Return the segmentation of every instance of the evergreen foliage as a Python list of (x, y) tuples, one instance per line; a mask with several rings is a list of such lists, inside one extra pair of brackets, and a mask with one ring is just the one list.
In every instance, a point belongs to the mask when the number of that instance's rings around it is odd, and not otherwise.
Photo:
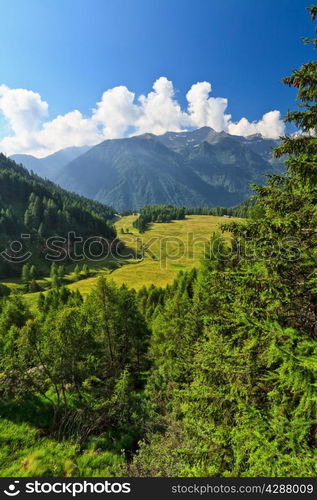
[(150, 205), (143, 207), (140, 211), (140, 215), (133, 224), (134, 228), (135, 226), (142, 234), (148, 227), (149, 223), (154, 222), (162, 223), (166, 222), (170, 222), (173, 220), (181, 220), (185, 218), (185, 207), (175, 207), (171, 205), (166, 205), (162, 204), (160, 205)]
[(238, 205), (234, 207), (229, 208), (220, 206), (211, 208), (207, 207), (200, 207), (186, 208), (185, 211), (186, 215), (203, 215), (226, 216), (243, 218), (252, 217), (253, 215), (253, 210), (255, 205), (255, 201), (252, 196), (245, 201)]

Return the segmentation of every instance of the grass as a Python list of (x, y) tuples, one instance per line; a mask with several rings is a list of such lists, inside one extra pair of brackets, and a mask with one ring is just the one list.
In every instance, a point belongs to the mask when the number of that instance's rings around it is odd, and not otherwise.
[[(100, 261), (85, 261), (90, 270), (88, 278), (81, 276), (77, 281), (73, 270), (76, 264), (69, 265), (63, 282), (72, 290), (79, 290), (81, 294), (85, 295), (89, 293), (96, 283), (98, 277), (102, 275), (107, 276), (119, 285), (124, 283), (129, 287), (137, 290), (144, 286), (156, 285), (162, 287), (173, 282), (180, 270), (185, 271), (197, 267), (212, 233), (220, 230), (220, 225), (228, 221), (222, 217), (194, 215), (185, 217), (187, 219), (165, 223), (153, 223), (144, 234), (140, 234), (138, 230), (133, 227), (133, 223), (137, 216), (132, 215), (116, 219), (115, 224), (119, 238), (124, 242), (125, 248), (119, 256), (108, 256)], [(24, 294), (26, 301), (32, 310), (36, 308), (39, 292)], [(19, 280), (5, 280), (5, 284), (13, 290), (22, 292), (23, 288)], [(37, 281), (44, 290), (50, 288), (50, 278), (46, 278)], [(79, 262), (80, 266), (85, 262)]]
[(130, 445), (131, 435), (126, 433), (119, 434), (113, 439), (112, 431), (105, 432), (97, 436), (91, 436), (81, 443), (71, 439), (64, 439), (60, 440), (54, 439), (50, 431), (53, 415), (52, 410), (44, 399), (38, 396), (33, 396), (21, 401), (0, 400), (0, 477), (31, 477), (38, 476), (43, 477), (66, 476), (111, 476), (120, 475), (125, 462), (122, 450)]
[(1, 417), (0, 424), (0, 477), (54, 477), (93, 476), (97, 477), (122, 475), (121, 471), (124, 464), (122, 453), (107, 448), (108, 443), (101, 443), (92, 439), (85, 450), (81, 450), (77, 443), (68, 440), (60, 442), (43, 436), (44, 432), (26, 423), (17, 423)]
[[(129, 287), (137, 289), (154, 284), (158, 286), (165, 286), (173, 281), (181, 270), (189, 270), (198, 265), (212, 233), (219, 230), (220, 225), (227, 221), (223, 217), (207, 216), (187, 216), (185, 220), (175, 221), (168, 223), (155, 223), (142, 235), (132, 226), (136, 216), (123, 217), (115, 223), (120, 238), (130, 250), (131, 258), (118, 268), (111, 272), (107, 271), (113, 281), (120, 285), (124, 283)], [(97, 276), (70, 284), (70, 289), (79, 289), (80, 293), (87, 294), (96, 281)], [(133, 253), (139, 253), (139, 259), (132, 258)], [(121, 233), (122, 228), (130, 233)]]

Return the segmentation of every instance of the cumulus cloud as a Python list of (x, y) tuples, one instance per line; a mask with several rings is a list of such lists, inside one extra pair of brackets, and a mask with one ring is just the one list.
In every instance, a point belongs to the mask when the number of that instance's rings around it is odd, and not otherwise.
[(138, 133), (143, 133), (150, 132), (156, 134), (162, 134), (168, 131), (180, 131), (186, 123), (186, 113), (183, 113), (179, 104), (175, 99), (175, 92), (172, 82), (165, 77), (161, 77), (153, 84), (153, 91), (146, 96), (143, 95), (139, 97), (139, 108), (140, 114), (136, 123), (136, 129)]
[(218, 132), (225, 130), (227, 130), (228, 124), (231, 118), (231, 115), (225, 113), (229, 101), (225, 98), (220, 98), (208, 97), (212, 90), (210, 82), (198, 82), (191, 87), (186, 96), (188, 103), (188, 111), (191, 124), (196, 127), (209, 126)]
[(55, 151), (70, 146), (79, 146), (93, 144), (97, 142), (101, 142), (104, 138), (102, 132), (98, 130), (97, 123), (93, 120), (89, 118), (85, 118), (80, 111), (75, 110), (73, 111), (59, 116), (51, 121), (45, 122), (40, 130), (36, 134), (39, 144), (44, 146), (50, 150)]
[(26, 128), (32, 130), (36, 129), (43, 118), (47, 115), (48, 109), (48, 104), (42, 100), (39, 94), (29, 90), (23, 89), (11, 89), (4, 85), (0, 85), (0, 108), (8, 121), (13, 132), (17, 135), (25, 132)]
[(108, 139), (116, 138), (124, 136), (126, 130), (134, 124), (138, 120), (140, 113), (138, 106), (134, 104), (135, 94), (129, 91), (127, 87), (123, 86), (118, 86), (104, 92), (101, 101), (97, 103), (97, 107), (93, 111), (91, 121), (102, 129), (103, 138)]
[(248, 136), (256, 133), (260, 133), (264, 138), (277, 138), (283, 135), (285, 127), (284, 123), (281, 119), (281, 115), (278, 110), (274, 110), (264, 114), (261, 120), (250, 123), (246, 118), (242, 118), (239, 122), (235, 123), (228, 123), (228, 133), (235, 135)]
[(86, 118), (78, 109), (48, 120), (48, 105), (38, 93), (24, 89), (11, 89), (4, 85), (0, 85), (0, 110), (11, 130), (10, 135), (0, 138), (0, 149), (7, 154), (22, 153), (34, 154), (36, 156), (44, 156), (63, 148), (71, 146), (94, 145), (103, 140), (145, 133), (163, 134), (167, 131), (178, 131), (205, 126), (209, 126), (219, 132), (224, 131), (234, 135), (250, 135), (258, 132), (267, 138), (277, 138), (284, 133), (284, 125), (278, 110), (266, 112), (259, 121), (249, 122), (245, 117), (234, 123), (230, 114), (226, 113), (228, 102), (227, 98), (210, 96), (212, 89), (210, 82), (198, 82), (192, 85), (186, 95), (187, 109), (183, 110), (176, 98), (173, 83), (165, 77), (161, 77), (154, 82), (152, 90), (148, 94), (137, 97), (125, 85), (107, 89)]

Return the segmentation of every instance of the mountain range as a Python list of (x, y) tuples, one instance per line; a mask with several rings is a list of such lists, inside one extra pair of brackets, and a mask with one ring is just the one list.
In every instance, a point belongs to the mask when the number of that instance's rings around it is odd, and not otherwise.
[(46, 177), (68, 190), (112, 206), (118, 211), (137, 209), (148, 204), (164, 203), (180, 206), (235, 206), (253, 194), (250, 184), (263, 184), (266, 179), (265, 174), (280, 173), (283, 169), (283, 162), (272, 159), (271, 151), (279, 141), (264, 138), (258, 134), (247, 137), (235, 136), (222, 132), (218, 133), (209, 127), (203, 127), (194, 131), (182, 132), (168, 132), (162, 135), (146, 134), (129, 138), (106, 140), (91, 148), (67, 148), (45, 158), (39, 159), (26, 155), (13, 155), (13, 159), (42, 176)]

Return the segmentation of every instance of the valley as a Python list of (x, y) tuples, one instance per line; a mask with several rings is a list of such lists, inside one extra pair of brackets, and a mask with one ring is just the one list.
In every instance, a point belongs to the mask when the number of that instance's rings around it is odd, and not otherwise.
[[(148, 287), (152, 285), (159, 287), (164, 287), (174, 281), (180, 271), (188, 271), (195, 267), (199, 267), (202, 258), (211, 236), (215, 232), (220, 232), (220, 226), (230, 221), (240, 219), (201, 215), (186, 216), (186, 220), (179, 220), (166, 223), (152, 223), (147, 231), (141, 235), (133, 226), (133, 222), (137, 219), (136, 215), (122, 216), (114, 223), (120, 240), (125, 244), (125, 248), (116, 256), (108, 256), (100, 261), (88, 261), (80, 262), (81, 267), (85, 263), (89, 268), (89, 277), (85, 278), (82, 274), (77, 280), (73, 270), (76, 264), (68, 264), (64, 278), (64, 284), (72, 291), (78, 290), (84, 296), (91, 292), (100, 276), (104, 276), (120, 286), (124, 284), (131, 288), (138, 290), (144, 286)], [(39, 292), (24, 294), (25, 301), (32, 307), (36, 308)], [(13, 290), (23, 290), (23, 284), (18, 280), (4, 280), (5, 284)], [(44, 290), (50, 288), (50, 277), (37, 281)], [(142, 251), (142, 244), (145, 248)]]

